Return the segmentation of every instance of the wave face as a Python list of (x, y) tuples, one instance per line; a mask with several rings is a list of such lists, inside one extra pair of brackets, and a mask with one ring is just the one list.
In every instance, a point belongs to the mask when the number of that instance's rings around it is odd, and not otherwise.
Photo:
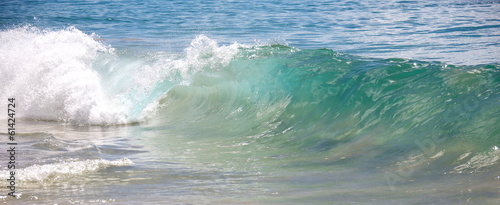
[(17, 109), (18, 116), (37, 120), (58, 121), (73, 124), (118, 124), (147, 121), (152, 125), (162, 126), (190, 136), (205, 138), (235, 139), (235, 146), (250, 145), (254, 147), (270, 146), (283, 148), (275, 157), (283, 157), (299, 150), (309, 153), (317, 153), (332, 161), (347, 159), (358, 161), (357, 166), (378, 167), (382, 164), (388, 167), (388, 181), (392, 182), (402, 176), (401, 170), (417, 167), (439, 167), (448, 172), (479, 171), (498, 165), (500, 138), (500, 84), (499, 65), (456, 66), (439, 63), (399, 59), (377, 59), (356, 57), (325, 49), (300, 49), (283, 45), (243, 45), (236, 43), (222, 47), (214, 40), (202, 35), (195, 38), (183, 52), (173, 53), (159, 51), (142, 53), (135, 50), (117, 50), (99, 41), (97, 35), (87, 35), (74, 28), (58, 30), (43, 30), (28, 26), (0, 32), (0, 71), (4, 79), (0, 88), (1, 98), (15, 97), (19, 105)]
[(389, 184), (399, 183), (416, 169), (432, 167), (432, 172), (456, 173), (481, 171), (498, 165), (500, 137), (500, 82), (499, 65), (456, 66), (439, 63), (399, 59), (370, 59), (342, 54), (327, 49), (303, 50), (282, 45), (243, 47), (228, 65), (217, 69), (206, 69), (193, 76), (191, 84), (173, 87), (158, 103), (163, 107), (158, 117), (160, 123), (166, 123), (188, 136), (218, 137), (236, 140), (232, 146), (279, 147), (275, 157), (285, 157), (303, 154), (307, 156), (303, 163), (314, 164), (316, 159), (310, 158), (311, 153), (317, 153), (323, 164), (334, 164), (344, 160), (354, 162), (355, 166), (368, 169), (383, 167)]

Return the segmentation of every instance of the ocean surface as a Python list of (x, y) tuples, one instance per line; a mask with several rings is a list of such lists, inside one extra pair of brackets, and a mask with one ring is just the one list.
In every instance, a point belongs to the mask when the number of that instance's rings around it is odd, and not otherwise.
[[(9, 204), (400, 204), (500, 204), (500, 40), (500, 0), (388, 1), (271, 1), (168, 1), (150, 0), (94, 1), (90, 0), (22, 1), (2, 0), (0, 5), (0, 104), (4, 110), (0, 116), (0, 201)], [(15, 171), (15, 194), (10, 196), (10, 183), (11, 171)], [(8, 151), (15, 141), (15, 170), (9, 168), (13, 154)], [(13, 97), (15, 116), (8, 110)], [(14, 140), (9, 140), (11, 128), (15, 128)]]

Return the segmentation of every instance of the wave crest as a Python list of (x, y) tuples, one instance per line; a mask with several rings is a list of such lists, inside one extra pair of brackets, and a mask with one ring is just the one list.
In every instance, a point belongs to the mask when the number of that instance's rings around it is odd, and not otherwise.
[(57, 30), (41, 29), (31, 26), (24, 26), (0, 32), (0, 74), (6, 78), (1, 82), (0, 95), (2, 99), (15, 98), (18, 105), (16, 111), (17, 117), (39, 120), (57, 121), (75, 124), (123, 124), (145, 120), (157, 110), (157, 98), (164, 94), (174, 86), (180, 84), (189, 84), (192, 75), (205, 69), (213, 69), (227, 65), (238, 51), (239, 44), (235, 43), (228, 46), (218, 46), (216, 41), (202, 35), (195, 38), (190, 45), (183, 53), (176, 53), (156, 52), (143, 55), (131, 55), (125, 50), (115, 51), (115, 49), (100, 42), (95, 34), (88, 35), (73, 27)]

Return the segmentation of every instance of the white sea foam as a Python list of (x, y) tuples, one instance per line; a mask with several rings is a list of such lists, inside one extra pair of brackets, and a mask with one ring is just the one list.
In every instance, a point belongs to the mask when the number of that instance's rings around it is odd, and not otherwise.
[[(112, 161), (100, 159), (77, 161), (62, 162), (50, 164), (38, 165), (34, 165), (24, 168), (16, 170), (16, 182), (35, 182), (42, 183), (46, 181), (52, 181), (93, 172), (110, 167), (115, 167), (130, 166), (134, 164), (130, 159), (125, 158), (121, 159)], [(0, 178), (6, 179), (10, 176), (8, 171), (7, 170), (0, 172)]]
[(192, 67), (199, 69), (206, 67), (207, 65), (211, 68), (217, 68), (223, 66), (227, 66), (230, 62), (235, 54), (238, 52), (238, 48), (244, 46), (238, 43), (234, 43), (228, 46), (219, 46), (215, 40), (209, 38), (204, 35), (199, 35), (190, 43), (190, 47), (185, 49), (186, 55), (186, 62)]
[(11, 98), (16, 98), (16, 114), (20, 117), (47, 120), (57, 120), (78, 123), (102, 123), (125, 122), (124, 108), (110, 103), (110, 100), (102, 88), (99, 74), (92, 67), (92, 62), (99, 52), (113, 52), (111, 49), (94, 40), (93, 35), (87, 35), (74, 28), (70, 28), (54, 31), (42, 30), (32, 27), (24, 27), (0, 32), (0, 72), (4, 79), (1, 83), (0, 92), (2, 99)]

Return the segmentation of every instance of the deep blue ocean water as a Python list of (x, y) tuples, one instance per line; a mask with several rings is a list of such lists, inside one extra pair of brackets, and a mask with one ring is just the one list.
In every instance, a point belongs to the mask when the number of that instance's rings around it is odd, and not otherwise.
[[(0, 154), (1, 200), (6, 203), (23, 204), (81, 204), (96, 203), (129, 204), (157, 203), (165, 204), (497, 204), (500, 200), (500, 17), (500, 2), (490, 0), (400, 1), (94, 1), (0, 1), (0, 100), (7, 106), (9, 98), (16, 98), (16, 197), (8, 196), (9, 154)], [(7, 149), (8, 133), (2, 131), (0, 147)], [(8, 131), (8, 114), (3, 114), (0, 129)]]

